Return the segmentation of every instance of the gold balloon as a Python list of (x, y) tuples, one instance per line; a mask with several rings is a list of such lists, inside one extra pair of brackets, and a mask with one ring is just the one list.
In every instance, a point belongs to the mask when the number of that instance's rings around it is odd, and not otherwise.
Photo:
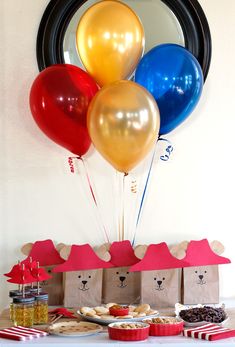
[(91, 102), (88, 110), (87, 123), (90, 136), (96, 148), (111, 165), (119, 171), (127, 173), (139, 163), (147, 154), (150, 151), (157, 139), (160, 123), (159, 109), (153, 97), (146, 89), (134, 82), (128, 81), (118, 81), (102, 88), (95, 96)]
[(127, 79), (134, 71), (143, 53), (144, 47), (144, 29), (137, 15), (126, 4), (113, 0), (104, 0), (93, 5), (84, 13), (80, 20), (77, 28), (76, 39), (77, 49), (84, 66), (89, 73), (96, 81), (101, 86), (106, 85), (118, 80)]

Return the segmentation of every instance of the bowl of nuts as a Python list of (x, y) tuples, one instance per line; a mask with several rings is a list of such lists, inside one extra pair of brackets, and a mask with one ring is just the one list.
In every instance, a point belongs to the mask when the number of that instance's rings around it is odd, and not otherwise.
[(148, 319), (144, 320), (144, 323), (146, 323), (150, 325), (149, 335), (152, 336), (166, 336), (179, 335), (183, 330), (183, 328), (184, 324), (182, 319), (174, 317), (155, 317), (157, 318)]
[(147, 339), (149, 335), (149, 328), (150, 328), (149, 324), (141, 322), (120, 322), (116, 323), (112, 323), (108, 325), (108, 328), (109, 338), (113, 340), (128, 341), (139, 341)]

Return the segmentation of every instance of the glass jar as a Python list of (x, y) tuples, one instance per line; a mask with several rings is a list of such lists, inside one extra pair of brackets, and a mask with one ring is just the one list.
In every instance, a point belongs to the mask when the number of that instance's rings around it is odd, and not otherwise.
[(15, 326), (31, 327), (33, 325), (34, 319), (34, 306), (35, 298), (31, 296), (27, 296), (23, 297), (22, 296), (18, 296), (13, 298), (13, 321)]
[[(9, 293), (9, 297), (12, 298), (12, 301), (14, 297), (21, 296), (22, 296), (22, 291), (20, 290), (10, 290)], [(9, 316), (10, 320), (14, 321), (13, 320), (13, 301), (10, 303), (9, 310)], [(26, 291), (25, 294), (28, 295), (31, 293), (28, 291)]]
[(34, 295), (35, 299), (34, 306), (34, 324), (47, 324), (48, 322), (48, 294), (46, 293), (39, 293), (41, 294), (36, 294)]

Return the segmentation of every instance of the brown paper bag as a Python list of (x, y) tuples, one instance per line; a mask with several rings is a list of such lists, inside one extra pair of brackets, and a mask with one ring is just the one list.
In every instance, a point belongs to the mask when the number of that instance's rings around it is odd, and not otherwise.
[(183, 273), (183, 304), (204, 304), (219, 303), (219, 276), (218, 265), (211, 265), (209, 266), (203, 266), (184, 268)]
[(53, 273), (52, 270), (53, 266), (44, 266), (44, 269), (53, 277), (45, 281), (40, 282), (40, 286), (42, 287), (42, 291), (48, 293), (48, 304), (52, 306), (63, 305), (64, 290), (63, 289), (63, 274), (61, 273)]
[(180, 302), (181, 298), (181, 277), (182, 269), (166, 269), (168, 270), (163, 270), (145, 271), (141, 272), (141, 303), (149, 303), (152, 307), (159, 308), (174, 307), (175, 303)]
[(103, 276), (103, 295), (102, 295), (104, 303), (114, 302), (120, 304), (125, 304), (138, 303), (140, 299), (140, 272), (129, 272), (127, 267), (116, 267), (109, 269), (104, 269)]
[(96, 306), (101, 304), (102, 288), (102, 275), (103, 269), (96, 269), (98, 270), (93, 270), (73, 271), (64, 273), (64, 307)]

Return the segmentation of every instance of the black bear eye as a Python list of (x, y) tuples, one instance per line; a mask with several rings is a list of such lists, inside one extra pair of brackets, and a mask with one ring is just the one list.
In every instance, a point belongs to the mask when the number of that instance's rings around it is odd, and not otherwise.
[(195, 271), (196, 274), (198, 271)]
[(129, 272), (126, 273), (129, 274)]
[(78, 278), (81, 278), (81, 275), (79, 275)]
[(116, 274), (119, 274), (119, 272), (116, 272)]
[(92, 278), (91, 277), (89, 274), (88, 278)]
[(207, 273), (207, 271), (203, 271), (206, 273)]
[(156, 280), (156, 277), (153, 279)]
[(165, 280), (165, 277), (163, 277), (162, 280)]

